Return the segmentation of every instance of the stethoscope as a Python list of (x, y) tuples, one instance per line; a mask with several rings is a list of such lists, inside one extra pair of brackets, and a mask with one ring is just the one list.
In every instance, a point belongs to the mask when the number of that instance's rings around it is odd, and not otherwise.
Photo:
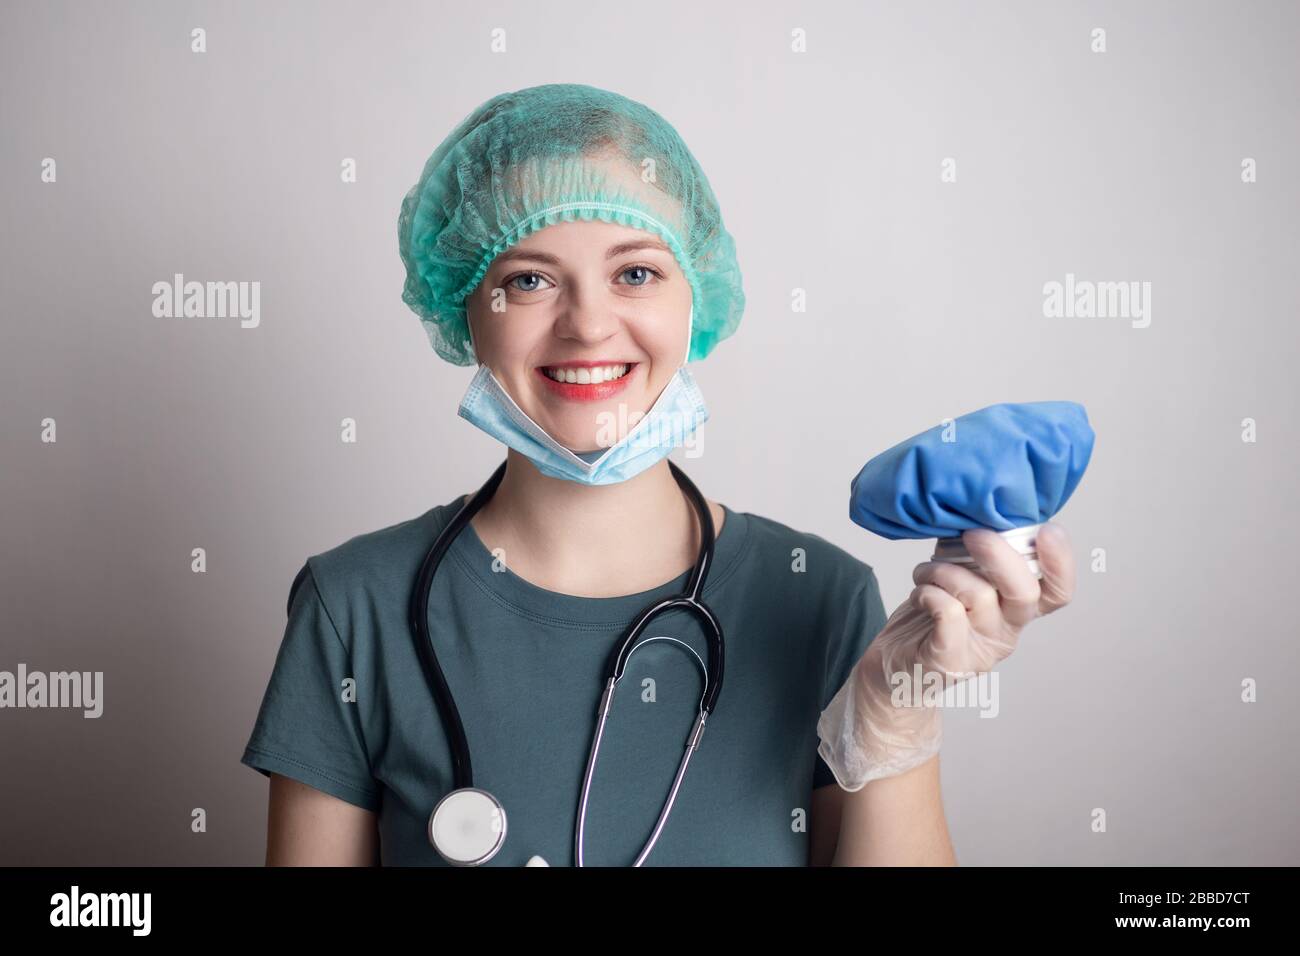
[[(724, 639), (720, 622), (701, 597), (714, 550), (715, 532), (711, 514), (700, 491), (677, 466), (669, 460), (670, 471), (695, 508), (701, 529), (701, 547), (684, 592), (652, 603), (637, 615), (609, 657), (595, 728), (579, 800), (575, 833), (575, 865), (583, 866), (585, 814), (600, 745), (617, 686), (635, 649), (654, 640), (670, 640), (689, 650), (704, 672), (704, 692), (670, 791), (653, 830), (633, 864), (640, 867), (663, 831), (692, 754), (700, 744), (707, 718), (716, 708), (723, 676)], [(428, 821), (428, 836), (434, 848), (450, 865), (477, 866), (493, 858), (503, 845), (508, 827), (504, 806), (490, 793), (474, 786), (470, 753), (464, 727), (449, 687), (436, 658), (428, 628), (428, 605), (432, 580), (442, 558), (458, 534), (491, 497), (505, 475), (505, 461), (442, 530), (421, 565), (410, 607), (411, 625), (421, 662), (452, 750), (453, 789), (439, 800)], [(706, 669), (691, 646), (671, 638), (651, 638), (637, 646), (636, 640), (656, 616), (678, 608), (689, 609), (705, 625), (709, 663)]]

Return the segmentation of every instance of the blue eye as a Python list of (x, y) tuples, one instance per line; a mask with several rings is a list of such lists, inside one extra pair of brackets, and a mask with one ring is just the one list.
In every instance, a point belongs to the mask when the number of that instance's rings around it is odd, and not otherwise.
[(624, 276), (634, 273), (640, 274), (641, 278), (640, 281), (632, 281), (626, 284), (636, 286), (640, 286), (648, 283), (650, 276), (653, 275), (661, 277), (657, 271), (645, 266), (638, 265), (627, 268), (622, 274)]
[[(508, 284), (512, 285), (518, 290), (524, 292), (538, 291), (536, 283), (542, 279), (541, 274), (534, 272), (527, 273), (522, 273), (508, 280)], [(521, 280), (529, 281), (535, 284), (529, 287), (525, 287), (518, 284)]]

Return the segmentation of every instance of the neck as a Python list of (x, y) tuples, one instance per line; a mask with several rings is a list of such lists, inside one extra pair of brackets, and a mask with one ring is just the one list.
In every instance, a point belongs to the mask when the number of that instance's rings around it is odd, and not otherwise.
[[(700, 544), (698, 515), (664, 459), (632, 478), (608, 485), (589, 485), (542, 475), (525, 456), (509, 449), (504, 479), (490, 500), (471, 522), (488, 550), (503, 549), (506, 567), (532, 584), (561, 593), (592, 597), (618, 596), (655, 588), (686, 572), (696, 561)], [(722, 508), (712, 507), (715, 535), (721, 532)]]

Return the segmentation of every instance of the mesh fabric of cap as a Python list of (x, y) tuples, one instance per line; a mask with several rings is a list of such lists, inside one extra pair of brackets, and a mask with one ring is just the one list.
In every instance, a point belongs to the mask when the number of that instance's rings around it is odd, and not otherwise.
[(420, 318), (437, 355), (457, 365), (475, 365), (464, 300), (477, 287), (496, 256), (531, 233), (561, 221), (598, 220), (643, 230), (658, 236), (671, 249), (693, 292), (693, 313), (689, 362), (704, 358), (738, 326), (745, 304), (733, 237), (725, 229), (716, 197), (698, 164), (675, 129), (656, 112), (619, 94), (582, 84), (548, 84), (501, 94), (489, 99), (458, 124), (427, 160), (419, 181), (404, 198), (399, 219), (399, 250), (407, 271), (403, 299)]

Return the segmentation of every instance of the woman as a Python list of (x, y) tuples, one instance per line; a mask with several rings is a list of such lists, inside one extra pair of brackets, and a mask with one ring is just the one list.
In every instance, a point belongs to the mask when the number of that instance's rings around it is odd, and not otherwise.
[[(572, 864), (584, 778), (610, 649), (644, 606), (685, 591), (707, 530), (666, 459), (673, 447), (696, 451), (708, 410), (685, 364), (703, 358), (739, 324), (744, 298), (734, 248), (704, 174), (670, 125), (647, 107), (592, 87), (562, 83), (495, 96), (464, 120), (434, 153), (402, 207), (399, 244), (408, 270), (404, 300), (419, 314), (439, 355), (457, 365), (480, 364), (459, 413), (508, 447), (501, 483), (447, 549), (428, 590), (428, 638), (458, 708), (473, 759), (474, 785), (492, 793), (505, 810), (503, 839), (490, 865)], [(871, 643), (887, 621), (872, 568), (820, 537), (707, 500), (715, 541), (702, 596), (725, 630), (725, 681), (661, 831), (647, 844), (694, 726), (710, 660), (706, 626), (681, 608), (655, 619), (631, 658), (610, 709), (583, 819), (583, 864), (628, 865), (650, 844), (646, 863), (659, 865), (947, 864), (954, 862), (940, 801), (933, 710), (896, 721), (876, 713), (871, 730), (889, 751), (888, 774), (846, 791), (819, 752), (817, 718), (837, 691), (867, 669)], [(431, 811), (454, 786), (453, 751), (407, 616), (424, 554), (471, 497), (467, 493), (401, 524), (359, 536), (306, 562), (291, 589), (288, 628), (243, 762), (271, 777), (268, 864), (444, 864), (427, 837)], [(934, 643), (968, 651), (971, 628), (1018, 633), (989, 581), (951, 566), (921, 565), (910, 602), (937, 621)], [(1040, 600), (1022, 559), (992, 534), (969, 541), (974, 556), (1024, 602)]]

